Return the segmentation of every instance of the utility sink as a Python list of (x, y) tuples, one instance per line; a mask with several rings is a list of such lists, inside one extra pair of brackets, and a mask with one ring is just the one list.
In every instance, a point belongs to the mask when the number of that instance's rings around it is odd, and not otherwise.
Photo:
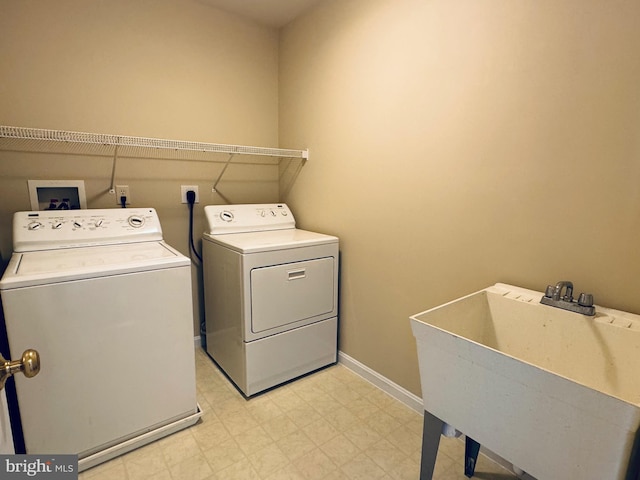
[[(635, 442), (640, 422), (640, 316), (597, 306), (595, 316), (588, 316), (540, 304), (543, 293), (504, 284), (496, 285), (410, 317), (417, 344), (424, 408), (430, 417), (441, 420), (540, 480), (570, 480), (581, 479), (608, 480), (637, 479), (638, 469)], [(427, 420), (425, 415), (425, 442)]]

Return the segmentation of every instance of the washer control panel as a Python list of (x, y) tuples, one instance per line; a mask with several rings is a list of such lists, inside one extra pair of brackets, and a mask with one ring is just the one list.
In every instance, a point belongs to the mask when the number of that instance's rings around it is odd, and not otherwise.
[(207, 223), (207, 233), (213, 234), (255, 232), (262, 231), (295, 228), (295, 220), (290, 210), (286, 204), (244, 204), (242, 205), (215, 205), (205, 206), (204, 210)]
[(157, 212), (152, 208), (136, 208), (132, 209), (105, 209), (28, 211), (15, 213), (13, 219), (13, 245), (16, 252), (87, 246), (162, 240), (162, 232)]

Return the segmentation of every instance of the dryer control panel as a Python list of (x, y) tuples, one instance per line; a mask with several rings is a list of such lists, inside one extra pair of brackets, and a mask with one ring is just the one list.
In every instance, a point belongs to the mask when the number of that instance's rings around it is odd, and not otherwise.
[(154, 208), (133, 208), (131, 209), (94, 209), (74, 210), (28, 211), (15, 213), (13, 219), (13, 244), (15, 252), (21, 252), (52, 249), (139, 242), (144, 241), (162, 241), (162, 232), (158, 216)]
[(207, 223), (207, 234), (215, 234), (240, 233), (288, 229), (295, 228), (295, 220), (290, 210), (286, 204), (243, 204), (241, 205), (215, 205), (205, 206), (204, 210)]

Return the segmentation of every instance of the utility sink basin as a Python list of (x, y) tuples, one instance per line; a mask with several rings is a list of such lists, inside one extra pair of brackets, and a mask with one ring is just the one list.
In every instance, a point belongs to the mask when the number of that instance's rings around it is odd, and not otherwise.
[(540, 480), (605, 480), (637, 479), (638, 473), (634, 443), (640, 424), (640, 316), (597, 306), (595, 316), (587, 316), (540, 304), (543, 293), (504, 284), (496, 285), (410, 317), (417, 344), (424, 409), (432, 416), (448, 424)]

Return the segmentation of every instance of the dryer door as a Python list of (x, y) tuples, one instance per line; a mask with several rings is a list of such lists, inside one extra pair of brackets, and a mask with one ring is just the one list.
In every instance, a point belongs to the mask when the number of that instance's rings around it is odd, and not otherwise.
[(257, 333), (301, 321), (320, 319), (333, 311), (335, 303), (335, 293), (334, 278), (335, 260), (332, 256), (308, 261), (296, 262), (266, 267), (256, 268), (251, 271), (251, 302), (252, 332)]

